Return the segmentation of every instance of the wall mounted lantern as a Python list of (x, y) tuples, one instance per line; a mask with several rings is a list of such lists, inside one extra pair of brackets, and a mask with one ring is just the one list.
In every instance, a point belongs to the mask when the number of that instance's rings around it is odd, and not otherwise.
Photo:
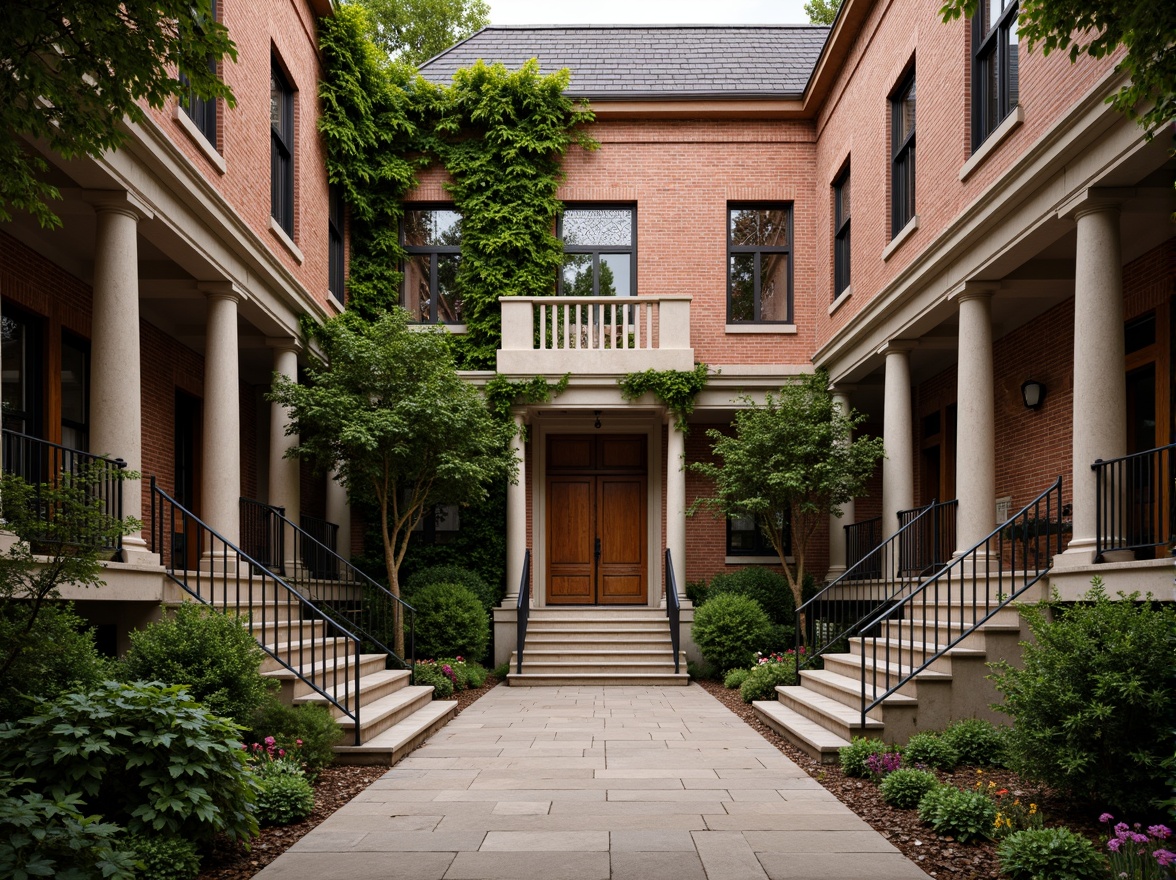
[(1029, 379), (1022, 384), (1021, 389), (1022, 396), (1025, 407), (1032, 410), (1040, 408), (1043, 402), (1046, 392), (1046, 386), (1041, 382), (1033, 379)]

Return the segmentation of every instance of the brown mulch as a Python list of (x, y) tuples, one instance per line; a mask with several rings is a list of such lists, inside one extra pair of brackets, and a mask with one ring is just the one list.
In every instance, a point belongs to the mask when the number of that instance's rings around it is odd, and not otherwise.
[[(253, 841), (248, 851), (227, 841), (218, 841), (211, 852), (205, 855), (198, 880), (248, 880), (287, 850), (306, 834), (387, 772), (389, 767), (382, 765), (334, 765), (323, 769), (315, 782), (315, 808), (309, 819), (286, 826), (261, 828), (260, 836)], [(490, 675), (482, 688), (465, 690), (456, 695), (458, 714), (500, 682)]]

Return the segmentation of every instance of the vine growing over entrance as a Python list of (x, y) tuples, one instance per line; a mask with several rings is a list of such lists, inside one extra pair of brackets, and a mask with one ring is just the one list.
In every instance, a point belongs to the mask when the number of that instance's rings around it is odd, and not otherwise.
[(664, 405), (675, 418), (675, 427), (684, 434), (688, 432), (687, 419), (693, 413), (696, 396), (706, 387), (709, 376), (709, 366), (699, 362), (692, 371), (649, 370), (627, 374), (617, 380), (622, 396), (627, 401), (636, 400), (648, 392), (652, 392), (657, 400)]
[(566, 390), (570, 380), (570, 374), (565, 373), (557, 383), (551, 383), (543, 376), (537, 376), (525, 381), (512, 381), (499, 374), (489, 381), (482, 391), (492, 415), (508, 423), (511, 419), (511, 408), (519, 403), (532, 405), (546, 403)]

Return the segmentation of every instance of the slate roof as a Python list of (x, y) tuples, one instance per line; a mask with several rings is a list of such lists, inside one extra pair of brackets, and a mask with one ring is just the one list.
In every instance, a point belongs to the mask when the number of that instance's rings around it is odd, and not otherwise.
[(516, 69), (532, 57), (538, 58), (544, 74), (568, 67), (573, 73), (568, 95), (596, 99), (671, 98), (679, 97), (788, 98), (801, 97), (830, 28), (812, 25), (719, 26), (709, 25), (680, 25), (672, 26), (489, 26), (426, 62), (419, 71), (429, 81), (449, 83), (456, 69), (472, 65), (478, 59)]

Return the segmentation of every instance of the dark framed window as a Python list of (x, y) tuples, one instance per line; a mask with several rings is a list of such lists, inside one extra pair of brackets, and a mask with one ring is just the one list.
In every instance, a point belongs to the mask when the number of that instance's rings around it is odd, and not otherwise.
[(564, 260), (558, 283), (558, 294), (565, 296), (632, 296), (636, 294), (636, 209), (630, 206), (568, 207), (558, 220), (557, 233), (564, 245)]
[(276, 64), (271, 64), (271, 212), (273, 217), (287, 234), (293, 237), (294, 225), (294, 155), (293, 151), (294, 107), (294, 92), (288, 81)]
[(834, 197), (834, 298), (851, 285), (851, 201), (850, 172), (848, 165), (833, 183)]
[(42, 352), (43, 325), (39, 319), (25, 315), (13, 308), (6, 301), (0, 324), (0, 352), (2, 356), (2, 380), (3, 426), (5, 430), (42, 438), (42, 403), (44, 366)]
[(788, 203), (733, 205), (728, 208), (728, 288), (727, 319), (729, 323), (792, 323), (792, 205)]
[(90, 346), (86, 341), (64, 334), (61, 351), (61, 444), (69, 448), (88, 452)]
[[(217, 108), (215, 99), (207, 99), (201, 98), (189, 91), (181, 100), (181, 105), (185, 113), (193, 122), (209, 143), (215, 148), (217, 144)], [(212, 0), (211, 7), (211, 17), (215, 21), (217, 14), (217, 0)], [(209, 70), (216, 75), (216, 60), (210, 57), (208, 61)], [(186, 86), (187, 78), (181, 70), (180, 79)]]
[(892, 158), (891, 181), (892, 221), (891, 238), (897, 235), (916, 214), (915, 202), (916, 88), (915, 71), (911, 70), (891, 97), (891, 146)]
[(425, 323), (462, 323), (462, 301), (456, 285), (460, 261), (461, 215), (450, 208), (415, 208), (406, 211), (401, 229), (402, 243), (405, 249), (403, 301), (414, 321)]
[(973, 34), (972, 101), (973, 114), (972, 145), (973, 151), (991, 134), (1000, 123), (1018, 104), (1019, 94), (1017, 17), (1018, 7), (1017, 0), (982, 0), (972, 22)]
[[(726, 556), (776, 556), (776, 551), (760, 526), (759, 521), (753, 517), (729, 517), (726, 521)], [(787, 556), (791, 554), (790, 535), (786, 530), (785, 535), (785, 550)]]
[(426, 510), (413, 530), (413, 540), (428, 545), (437, 545), (451, 543), (456, 540), (460, 531), (460, 509), (458, 505), (437, 505), (430, 511)]
[(345, 282), (345, 206), (341, 187), (333, 184), (329, 188), (329, 214), (328, 221), (329, 251), (328, 255), (329, 263), (329, 291), (341, 305), (345, 302), (344, 286)]

